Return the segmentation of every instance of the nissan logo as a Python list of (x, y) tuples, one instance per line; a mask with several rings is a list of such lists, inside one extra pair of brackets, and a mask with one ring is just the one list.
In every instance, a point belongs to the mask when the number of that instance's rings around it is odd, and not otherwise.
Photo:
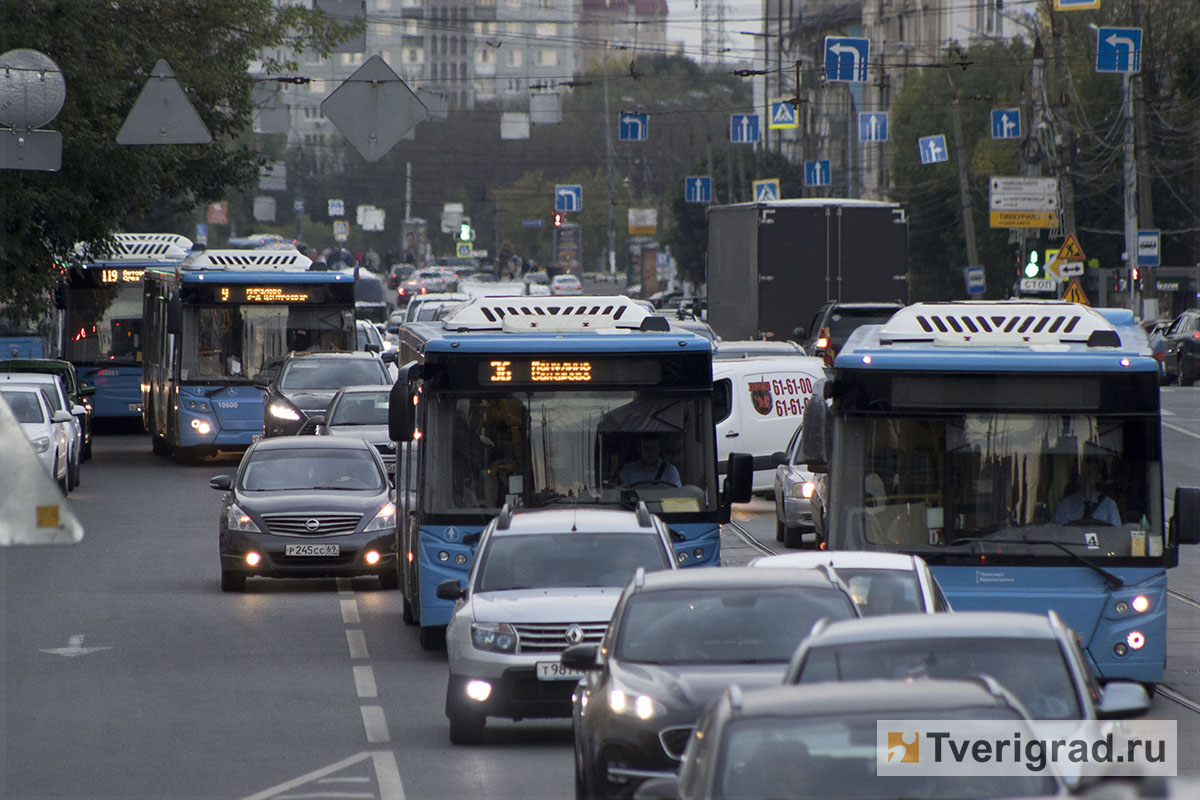
[(320, 520), (313, 518), (309, 518), (305, 523), (305, 527), (307, 531), (313, 532), (317, 531), (320, 527)]
[(584, 633), (581, 627), (576, 624), (571, 624), (566, 631), (566, 639), (571, 644), (578, 644), (584, 639)]

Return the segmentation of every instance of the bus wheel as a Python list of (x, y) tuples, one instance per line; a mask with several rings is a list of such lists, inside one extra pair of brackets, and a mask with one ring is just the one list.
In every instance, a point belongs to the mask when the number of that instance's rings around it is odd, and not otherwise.
[(434, 651), (440, 649), (444, 644), (444, 629), (439, 626), (423, 626), (419, 628), (419, 639), (422, 649), (426, 651)]
[(171, 450), (170, 446), (163, 437), (156, 435), (152, 435), (152, 451), (154, 455), (167, 456), (171, 454)]
[(402, 619), (405, 624), (409, 626), (414, 626), (418, 624), (418, 622), (414, 614), (413, 615), (412, 605), (408, 598), (404, 598), (402, 613)]

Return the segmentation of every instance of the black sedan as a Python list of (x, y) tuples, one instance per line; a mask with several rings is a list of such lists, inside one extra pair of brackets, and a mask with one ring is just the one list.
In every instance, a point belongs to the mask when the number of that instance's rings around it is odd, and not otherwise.
[[(323, 416), (332, 397), (343, 385), (368, 385), (391, 386), (392, 381), (383, 357), (370, 352), (303, 352), (289, 354), (270, 380), (256, 381), (255, 385), (266, 392), (264, 404), (264, 437), (292, 435), (303, 432), (312, 433), (314, 416)], [(386, 354), (387, 361), (394, 361), (394, 354)]]
[(246, 451), (236, 476), (218, 475), (210, 480), (210, 487), (226, 492), (218, 524), (222, 590), (243, 591), (247, 577), (302, 577), (377, 576), (383, 589), (397, 589), (395, 530), (396, 513), (384, 467), (378, 452), (364, 440), (354, 437), (284, 438), (259, 440)]
[(820, 618), (849, 619), (859, 615), (846, 587), (830, 572), (816, 569), (783, 569), (767, 578), (760, 574), (774, 571), (745, 567), (645, 573), (626, 586), (601, 645), (579, 644), (561, 653), (563, 666), (586, 671), (573, 696), (576, 779), (576, 797), (627, 796), (642, 779), (675, 772), (701, 711), (730, 683), (745, 687), (778, 685), (797, 645)]

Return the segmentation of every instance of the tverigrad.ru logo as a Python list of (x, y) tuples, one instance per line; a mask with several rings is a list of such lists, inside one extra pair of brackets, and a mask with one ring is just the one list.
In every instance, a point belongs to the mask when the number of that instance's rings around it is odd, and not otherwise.
[(920, 759), (920, 739), (917, 732), (901, 732), (889, 731), (887, 735), (887, 763), (918, 763)]

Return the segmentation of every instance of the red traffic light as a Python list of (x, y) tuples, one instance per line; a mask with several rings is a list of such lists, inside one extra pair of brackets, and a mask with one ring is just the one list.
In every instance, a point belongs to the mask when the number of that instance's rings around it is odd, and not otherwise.
[(554, 213), (553, 223), (555, 227), (561, 227), (563, 223), (563, 215), (560, 213)]

